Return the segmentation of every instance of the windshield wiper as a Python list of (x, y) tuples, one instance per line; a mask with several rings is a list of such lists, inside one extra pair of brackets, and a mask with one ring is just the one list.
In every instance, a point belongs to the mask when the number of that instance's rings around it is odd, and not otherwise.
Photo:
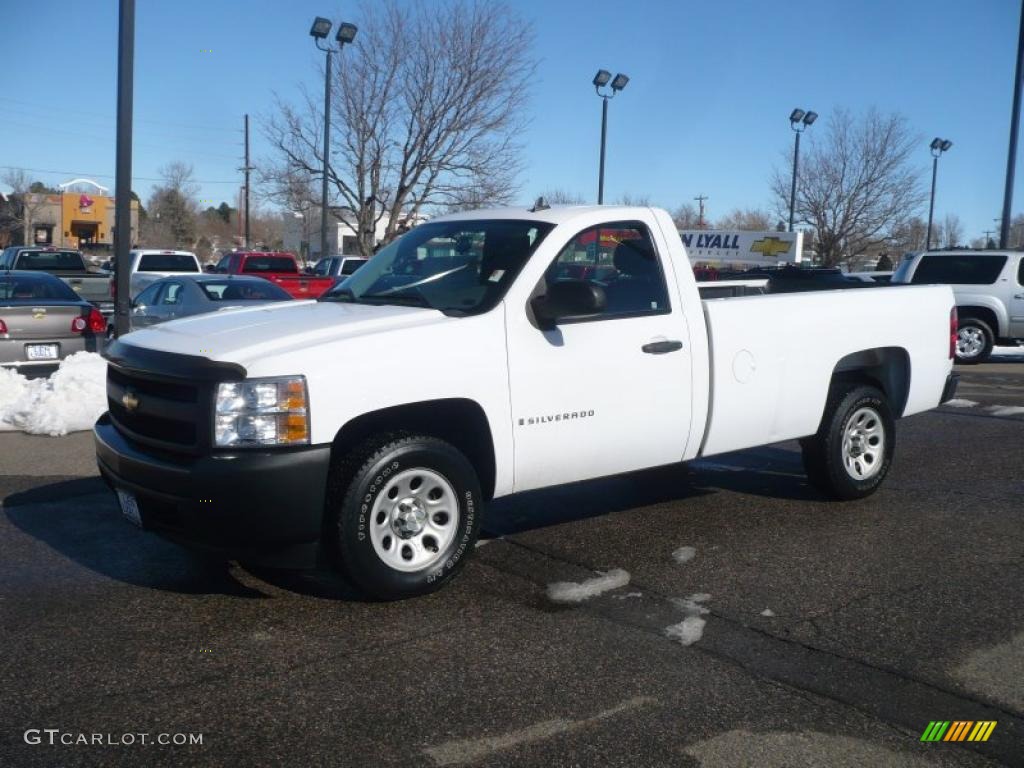
[(412, 293), (390, 292), (386, 291), (384, 292), (364, 294), (358, 298), (361, 300), (377, 300), (383, 303), (396, 303), (407, 304), (427, 308), (433, 308), (429, 301), (421, 295), (417, 293)]
[(320, 300), (325, 301), (332, 301), (355, 302), (356, 298), (354, 292), (348, 288), (341, 288), (343, 289), (333, 290), (328, 295), (324, 295)]

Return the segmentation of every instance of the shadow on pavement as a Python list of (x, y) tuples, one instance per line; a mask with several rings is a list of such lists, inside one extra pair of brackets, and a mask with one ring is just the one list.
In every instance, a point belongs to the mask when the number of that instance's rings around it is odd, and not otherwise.
[(123, 519), (117, 509), (113, 496), (98, 477), (57, 482), (12, 494), (3, 499), (3, 509), (7, 518), (15, 527), (78, 564), (107, 577), (131, 585), (186, 594), (220, 594), (251, 598), (266, 597), (262, 593), (243, 584), (233, 577), (226, 561), (205, 558), (161, 539), (154, 534), (142, 532)]

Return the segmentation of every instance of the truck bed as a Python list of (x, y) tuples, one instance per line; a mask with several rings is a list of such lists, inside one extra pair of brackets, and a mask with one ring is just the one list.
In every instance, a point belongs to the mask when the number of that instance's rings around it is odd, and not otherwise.
[[(892, 403), (897, 416), (908, 415), (932, 408), (939, 402), (948, 369), (949, 328), (934, 318), (947, 316), (950, 307), (948, 287), (940, 286), (890, 286), (879, 291), (829, 290), (787, 294), (770, 294), (701, 300), (708, 330), (710, 364), (710, 398), (707, 427), (699, 455), (711, 455), (809, 435), (817, 431), (828, 393), (827, 386), (834, 371), (863, 360), (866, 349), (879, 360), (891, 356), (904, 360), (906, 380), (894, 384), (906, 392), (905, 401)], [(934, 370), (910, 370), (910, 360)], [(882, 291), (889, 301), (878, 301)]]

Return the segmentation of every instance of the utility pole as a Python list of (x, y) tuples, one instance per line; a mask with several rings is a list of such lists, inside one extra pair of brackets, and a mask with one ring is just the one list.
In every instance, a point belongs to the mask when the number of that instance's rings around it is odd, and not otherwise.
[(115, 332), (118, 337), (130, 331), (130, 253), (132, 236), (131, 219), (133, 85), (135, 12), (135, 0), (120, 0), (117, 85), (115, 207), (115, 284), (116, 288), (115, 311)]
[(1024, 77), (1024, 3), (1022, 1), (1013, 97), (1008, 155), (999, 247), (1004, 249), (1008, 247), (1009, 231), (1012, 218), (1012, 202), (1018, 138), (1021, 106), (1022, 77)]
[(985, 243), (984, 248), (988, 249), (990, 241), (992, 243), (992, 235), (996, 233), (992, 230), (984, 230), (985, 239)]
[(704, 216), (705, 212), (705, 201), (709, 199), (706, 195), (701, 194), (693, 199), (699, 203), (699, 209), (698, 228), (704, 228), (705, 226)]
[(244, 217), (244, 245), (247, 250), (251, 247), (250, 234), (250, 171), (252, 170), (250, 162), (249, 121), (248, 113), (244, 117), (245, 149), (245, 165), (244, 169), (245, 177), (245, 195), (244, 204), (245, 208)]

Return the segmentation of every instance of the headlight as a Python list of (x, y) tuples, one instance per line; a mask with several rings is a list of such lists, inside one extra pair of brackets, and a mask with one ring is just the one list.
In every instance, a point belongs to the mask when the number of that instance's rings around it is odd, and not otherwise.
[(310, 444), (308, 397), (305, 377), (288, 377), (253, 379), (240, 382), (227, 382), (219, 384), (216, 395), (214, 414), (215, 445), (219, 447)]

